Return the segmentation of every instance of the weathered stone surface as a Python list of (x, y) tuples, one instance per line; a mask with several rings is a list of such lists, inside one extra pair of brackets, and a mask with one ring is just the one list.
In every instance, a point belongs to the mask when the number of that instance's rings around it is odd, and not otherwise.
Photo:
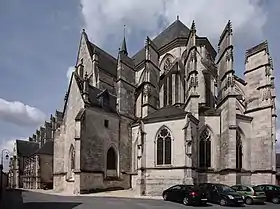
[[(54, 157), (55, 187), (59, 190), (70, 190), (75, 193), (85, 192), (94, 189), (103, 189), (115, 187), (132, 188), (138, 193), (144, 195), (160, 195), (163, 190), (175, 184), (189, 184), (207, 182), (219, 182), (231, 185), (238, 183), (254, 184), (274, 182), (276, 126), (274, 89), (270, 82), (273, 78), (271, 60), (267, 51), (267, 43), (246, 51), (246, 60), (245, 81), (234, 74), (233, 62), (232, 29), (229, 21), (220, 37), (217, 63), (214, 62), (216, 53), (207, 38), (198, 37), (195, 30), (189, 30), (178, 19), (170, 28), (153, 41), (147, 39), (145, 46), (136, 57), (142, 56), (142, 61), (133, 59), (120, 52), (116, 66), (116, 76), (110, 74), (108, 69), (102, 69), (98, 54), (90, 55), (85, 34), (83, 32), (78, 60), (83, 59), (86, 71), (92, 80), (89, 84), (101, 89), (106, 89), (116, 97), (117, 106), (107, 109), (98, 98), (99, 104), (92, 105), (91, 100), (85, 105), (82, 99), (82, 93), (78, 88), (76, 81), (72, 81), (62, 124), (55, 137), (55, 153)], [(69, 150), (71, 144), (75, 145), (75, 179), (67, 179), (71, 162)], [(111, 147), (115, 151), (116, 168), (108, 168), (107, 156)], [(79, 121), (75, 121), (75, 117), (83, 107), (85, 111)], [(158, 135), (162, 129), (168, 130), (169, 138)], [(163, 41), (174, 38), (164, 45), (158, 42), (169, 31)], [(179, 37), (178, 30), (189, 33), (188, 37)], [(164, 112), (164, 108), (175, 106), (171, 108), (174, 112)], [(158, 161), (162, 156), (163, 162)]]

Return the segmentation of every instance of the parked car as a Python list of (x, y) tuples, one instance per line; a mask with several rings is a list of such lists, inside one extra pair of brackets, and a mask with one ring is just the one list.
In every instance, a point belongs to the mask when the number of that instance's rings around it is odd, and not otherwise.
[(245, 203), (249, 205), (257, 203), (262, 203), (263, 205), (266, 200), (266, 197), (265, 192), (264, 192), (258, 188), (254, 187), (255, 186), (239, 185), (235, 185), (230, 188), (234, 189), (237, 192), (241, 194), (244, 198)]
[(267, 184), (261, 184), (263, 185), (259, 185), (255, 187), (256, 189), (264, 191), (266, 195), (266, 201), (271, 202), (273, 202), (275, 204), (280, 203), (280, 186), (273, 185)]
[(207, 204), (207, 200), (206, 195), (202, 192), (201, 192), (199, 188), (192, 185), (175, 185), (163, 191), (163, 199), (166, 201), (170, 201), (182, 203), (185, 205), (205, 205)]
[(206, 198), (207, 196), (208, 201), (214, 203), (219, 204), (222, 206), (236, 205), (240, 206), (244, 204), (244, 197), (235, 191), (230, 187), (226, 185), (222, 184), (214, 183), (203, 183), (198, 185), (200, 187), (202, 192), (206, 193)]

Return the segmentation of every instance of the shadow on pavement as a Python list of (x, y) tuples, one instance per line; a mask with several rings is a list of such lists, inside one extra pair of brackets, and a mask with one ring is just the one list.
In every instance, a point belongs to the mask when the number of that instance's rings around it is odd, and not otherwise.
[(22, 208), (27, 209), (59, 209), (72, 209), (81, 204), (82, 203), (74, 203), (64, 202), (66, 203), (60, 202), (32, 202), (28, 203), (24, 203)]
[(82, 203), (62, 202), (32, 202), (24, 203), (23, 200), (22, 195), (22, 191), (20, 190), (6, 190), (3, 194), (1, 200), (0, 209), (72, 209), (81, 204)]

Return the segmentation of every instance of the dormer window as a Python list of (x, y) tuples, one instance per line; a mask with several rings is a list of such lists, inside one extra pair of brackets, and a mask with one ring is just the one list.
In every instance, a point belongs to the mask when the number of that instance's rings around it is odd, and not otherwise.
[(103, 95), (103, 104), (104, 106), (108, 106), (109, 104), (109, 99), (108, 95), (104, 94), (106, 95)]
[(100, 104), (102, 107), (105, 106), (109, 106), (109, 94), (107, 90), (104, 91), (97, 96), (98, 99)]

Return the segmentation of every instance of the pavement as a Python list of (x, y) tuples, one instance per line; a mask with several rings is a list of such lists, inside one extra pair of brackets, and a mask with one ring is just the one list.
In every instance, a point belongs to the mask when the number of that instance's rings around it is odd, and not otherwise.
[(116, 197), (131, 198), (150, 199), (162, 199), (162, 196), (141, 196), (135, 193), (136, 192), (131, 189), (125, 190), (110, 191), (94, 193), (86, 194), (78, 194), (78, 195), (70, 193), (64, 192), (57, 192), (52, 190), (32, 189), (24, 189), (24, 191), (36, 192), (38, 193), (54, 195), (65, 196), (83, 196), (102, 197)]
[[(4, 193), (3, 198), (1, 202), (1, 209), (90, 209), (94, 208), (99, 209), (172, 209), (195, 208), (191, 206), (185, 206), (181, 204), (163, 201), (164, 200), (154, 199), (128, 198), (123, 197), (82, 195), (78, 196), (61, 196), (57, 194), (55, 195), (42, 192), (34, 192), (23, 190), (9, 190)], [(276, 205), (271, 203), (267, 203), (264, 205), (258, 205), (246, 206), (243, 208), (258, 209), (279, 209), (280, 204)], [(207, 208), (218, 209), (225, 208), (218, 205), (210, 205)], [(194, 207), (197, 208), (204, 208), (206, 207)]]

